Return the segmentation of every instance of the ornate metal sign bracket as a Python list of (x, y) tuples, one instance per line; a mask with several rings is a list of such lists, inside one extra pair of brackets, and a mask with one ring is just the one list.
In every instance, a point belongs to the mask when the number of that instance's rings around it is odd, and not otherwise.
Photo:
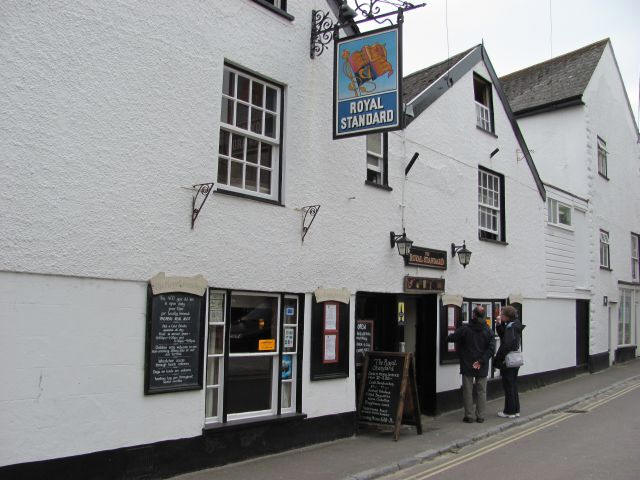
[[(355, 0), (355, 10), (349, 7), (346, 0), (342, 0), (339, 10), (339, 17), (337, 23), (329, 16), (329, 12), (318, 10), (312, 10), (311, 34), (310, 43), (310, 59), (321, 55), (328, 47), (333, 38), (338, 38), (339, 29), (373, 20), (381, 24), (385, 22), (393, 23), (389, 16), (397, 15), (397, 22), (402, 24), (404, 12), (423, 7), (425, 3), (414, 5), (410, 2), (398, 0)], [(364, 16), (361, 20), (353, 21), (359, 15)]]
[(192, 203), (192, 210), (191, 229), (194, 229), (194, 225), (197, 218), (212, 189), (213, 189), (214, 183), (209, 183), (197, 184), (193, 185), (193, 190), (197, 192), (193, 195)]
[(322, 205), (312, 205), (310, 206), (305, 206), (301, 208), (303, 214), (302, 223), (302, 244), (304, 241), (304, 239), (314, 220), (321, 206)]

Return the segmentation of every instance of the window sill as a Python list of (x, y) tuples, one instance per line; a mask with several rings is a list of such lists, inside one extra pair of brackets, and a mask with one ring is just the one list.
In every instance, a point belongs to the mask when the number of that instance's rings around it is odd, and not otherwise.
[(552, 222), (547, 222), (548, 225), (555, 228), (561, 229), (566, 231), (573, 232), (575, 231), (573, 227), (561, 224), (551, 223)]
[(294, 21), (294, 17), (283, 10), (263, 0), (252, 0), (256, 3), (278, 15), (290, 21)]
[(364, 181), (365, 185), (366, 185), (383, 190), (388, 191), (392, 191), (393, 189), (387, 185), (384, 185), (373, 182), (366, 180)]
[(485, 129), (477, 125), (476, 124), (476, 128), (481, 131), (495, 138), (498, 138), (498, 136), (493, 132)]
[(609, 267), (606, 267), (601, 265), (600, 268), (600, 270), (603, 270), (611, 272), (614, 270)]
[(599, 176), (606, 180), (606, 181), (610, 181), (609, 177), (605, 175), (600, 172), (598, 172)]
[(301, 421), (307, 418), (307, 414), (297, 413), (289, 413), (291, 414), (286, 414), (263, 417), (258, 417), (246, 419), (229, 421), (224, 423), (218, 423), (206, 424), (203, 428), (203, 432), (226, 431), (240, 430), (258, 426), (288, 423), (297, 421)]
[(213, 193), (227, 195), (246, 199), (274, 205), (285, 207), (282, 203), (278, 201), (251, 195), (233, 191), (218, 187)]
[(479, 240), (485, 242), (493, 243), (495, 244), (507, 246), (509, 243), (505, 241), (500, 240), (496, 240), (485, 238), (481, 238), (479, 234)]

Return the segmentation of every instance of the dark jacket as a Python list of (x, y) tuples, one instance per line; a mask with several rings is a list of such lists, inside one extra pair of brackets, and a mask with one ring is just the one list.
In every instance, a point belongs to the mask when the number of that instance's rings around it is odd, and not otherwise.
[[(488, 368), (489, 362), (495, 351), (495, 340), (491, 331), (484, 322), (472, 318), (469, 324), (463, 324), (453, 333), (448, 336), (448, 341), (455, 343), (457, 352), (460, 360), (460, 373), (467, 376), (484, 377), (488, 376)], [(480, 364), (481, 368), (477, 370), (472, 366), (477, 360)]]
[(494, 362), (495, 367), (502, 369), (505, 368), (504, 361), (505, 357), (509, 352), (517, 350), (520, 348), (522, 335), (522, 331), (525, 327), (518, 319), (505, 324), (501, 324), (496, 327), (496, 330), (500, 339), (500, 346), (496, 354)]

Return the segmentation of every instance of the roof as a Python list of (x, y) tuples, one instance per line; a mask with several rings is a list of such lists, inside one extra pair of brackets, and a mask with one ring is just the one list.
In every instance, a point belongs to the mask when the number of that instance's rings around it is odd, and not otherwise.
[(517, 116), (553, 106), (559, 107), (581, 103), (582, 96), (609, 40), (607, 38), (579, 49), (512, 73), (500, 78), (501, 83), (513, 111)]
[(475, 46), (448, 59), (407, 76), (403, 78), (403, 99), (405, 107), (404, 129), (441, 96), (447, 92), (453, 85), (476, 66), (479, 62), (483, 62), (488, 72), (498, 98), (503, 107), (514, 135), (522, 151), (542, 199), (546, 201), (546, 191), (522, 134), (497, 75), (482, 44)]
[(471, 48), (448, 59), (408, 75), (403, 78), (403, 102), (407, 103), (423, 91), (436, 80), (447, 72), (452, 66), (456, 64), (470, 52), (474, 47)]

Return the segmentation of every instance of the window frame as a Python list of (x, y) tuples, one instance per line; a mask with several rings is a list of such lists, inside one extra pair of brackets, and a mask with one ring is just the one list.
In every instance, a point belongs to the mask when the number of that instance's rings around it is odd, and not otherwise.
[[(566, 203), (554, 198), (548, 197), (547, 200), (547, 223), (556, 227), (565, 228), (563, 229), (573, 230), (572, 220), (573, 214), (573, 209), (572, 205)], [(569, 223), (564, 223), (560, 221), (560, 207), (566, 207), (569, 211)]]
[(256, 3), (278, 15), (282, 16), (288, 20), (294, 20), (294, 16), (287, 12), (287, 0), (275, 0), (271, 1), (267, 0), (252, 0)]
[(620, 294), (618, 310), (618, 326), (617, 347), (622, 347), (634, 345), (634, 329), (635, 323), (634, 314), (635, 306), (637, 302), (635, 298), (636, 293), (634, 289), (620, 288)]
[[(207, 347), (204, 354), (206, 359), (205, 382), (205, 402), (204, 421), (205, 427), (219, 425), (238, 420), (246, 421), (254, 419), (258, 422), (261, 418), (300, 412), (301, 396), (300, 398), (301, 380), (300, 372), (302, 357), (303, 314), (304, 302), (300, 294), (234, 290), (230, 290), (208, 287)], [(230, 352), (231, 306), (233, 296), (269, 297), (277, 299), (276, 349), (272, 351), (264, 352)], [(230, 358), (253, 358), (258, 357), (272, 357), (270, 409), (244, 412), (229, 413), (229, 402), (227, 391), (229, 376), (228, 370)], [(223, 353), (210, 353), (211, 334), (211, 326), (223, 328)], [(222, 321), (211, 321), (213, 295), (222, 295)], [(215, 416), (207, 416), (207, 391), (217, 388), (217, 411)], [(210, 384), (209, 359), (216, 356), (222, 358), (216, 368), (220, 368), (217, 384)], [(284, 346), (284, 331), (285, 327), (294, 328), (294, 348), (286, 350)], [(289, 378), (282, 379), (283, 358), (286, 354), (291, 356), (291, 373)], [(283, 407), (283, 383), (290, 383), (290, 407)], [(295, 300), (294, 314), (295, 322), (286, 323), (286, 314), (285, 307)]]
[(608, 180), (608, 152), (606, 148), (606, 141), (599, 136), (597, 136), (597, 152), (598, 174)]
[[(220, 99), (220, 117), (219, 121), (216, 179), (216, 191), (219, 192), (272, 203), (281, 204), (283, 171), (284, 107), (284, 86), (236, 65), (225, 62), (223, 68), (223, 78)], [(247, 101), (238, 97), (238, 77), (243, 77), (249, 80), (250, 90)], [(234, 162), (242, 164), (242, 187), (231, 185), (232, 177), (232, 166)], [(260, 192), (260, 175), (264, 169), (271, 171), (270, 193)], [(237, 126), (238, 105), (246, 106), (247, 110), (247, 129)], [(247, 166), (256, 168), (256, 190), (247, 189)], [(255, 110), (261, 113), (261, 133), (255, 133), (249, 120)], [(253, 83), (262, 84), (262, 106), (253, 104)], [(248, 161), (249, 141), (258, 142), (257, 154), (260, 158), (254, 162)], [(233, 142), (235, 137), (243, 137), (242, 160), (234, 155)], [(224, 82), (229, 71), (234, 75), (232, 96), (224, 91)], [(275, 111), (267, 107), (267, 88), (276, 90)], [(223, 119), (225, 103), (233, 102), (232, 124)], [(271, 166), (262, 163), (263, 144), (271, 147)], [(274, 136), (270, 137), (266, 133), (267, 115), (273, 115)], [(222, 161), (226, 162), (226, 182), (220, 181)], [(223, 153), (223, 131), (227, 136), (227, 150)]]
[[(473, 74), (473, 81), (474, 99), (476, 110), (476, 125), (479, 129), (492, 134), (495, 134), (495, 127), (493, 101), (493, 87), (491, 82), (475, 72)], [(476, 99), (479, 93), (486, 95), (486, 100), (487, 104), (480, 102)], [(488, 118), (484, 118), (481, 114), (482, 108), (488, 110)], [(477, 87), (483, 89), (483, 92), (478, 92)], [(487, 129), (485, 125), (488, 122), (489, 124)]]
[[(610, 265), (610, 235), (608, 231), (601, 229), (600, 228), (599, 233), (600, 269), (611, 270)], [(606, 237), (606, 241), (602, 240)]]
[[(478, 236), (480, 240), (506, 243), (505, 189), (505, 179), (504, 175), (481, 166), (478, 166), (478, 181), (476, 186), (476, 190), (478, 195), (477, 209), (478, 213)], [(497, 180), (499, 188), (498, 195), (498, 209), (495, 205), (481, 202), (481, 198), (483, 197), (481, 189), (485, 189), (495, 193), (495, 189), (489, 190), (489, 178), (493, 176), (494, 182)], [(481, 226), (481, 219), (483, 213), (487, 216), (488, 212), (481, 212), (484, 209), (498, 211), (495, 215), (497, 223), (497, 231)], [(487, 176), (487, 187), (483, 187), (482, 178), (483, 175)]]
[(631, 277), (633, 282), (640, 282), (640, 234), (638, 234), (631, 232)]
[[(388, 185), (388, 132), (378, 132), (376, 133), (372, 133), (365, 135), (365, 146), (366, 154), (365, 158), (366, 166), (365, 164), (366, 170), (365, 184), (380, 188), (383, 188), (391, 190)], [(369, 137), (373, 135), (381, 136), (380, 137), (381, 152), (376, 152), (369, 149)], [(380, 167), (378, 171), (370, 167), (369, 162), (369, 156), (376, 157), (380, 163)], [(380, 182), (369, 180), (369, 171), (379, 173), (381, 181)]]

